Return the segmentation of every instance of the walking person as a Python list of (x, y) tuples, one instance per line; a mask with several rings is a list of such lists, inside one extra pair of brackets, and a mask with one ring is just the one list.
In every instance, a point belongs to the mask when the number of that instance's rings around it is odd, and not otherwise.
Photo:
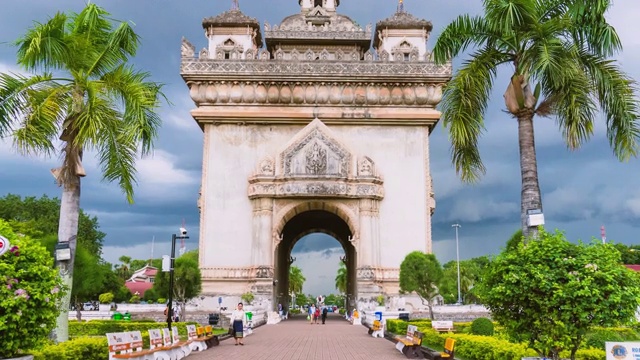
[(309, 314), (310, 324), (313, 324), (315, 316), (316, 310), (316, 308), (314, 304), (312, 304), (309, 308)]
[(328, 311), (327, 307), (325, 307), (327, 306), (323, 307), (322, 312), (322, 323), (324, 326), (327, 317)]
[(320, 308), (318, 304), (318, 307), (316, 307), (314, 315), (314, 322), (315, 324), (319, 324), (318, 321), (320, 317)]
[(233, 334), (235, 341), (235, 345), (244, 345), (243, 340), (243, 332), (245, 325), (246, 319), (246, 315), (243, 309), (243, 304), (238, 302), (237, 309), (233, 311), (230, 318), (233, 330)]

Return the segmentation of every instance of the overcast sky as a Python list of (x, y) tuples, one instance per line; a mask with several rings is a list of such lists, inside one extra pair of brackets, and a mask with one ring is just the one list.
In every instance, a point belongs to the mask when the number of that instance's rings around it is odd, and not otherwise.
[[(129, 206), (117, 186), (102, 182), (95, 159), (87, 158), (88, 175), (83, 181), (82, 208), (99, 218), (102, 230), (107, 233), (103, 256), (112, 263), (123, 253), (138, 259), (151, 256), (151, 241), (155, 236), (155, 256), (168, 253), (170, 238), (184, 220), (191, 236), (186, 245), (188, 249), (197, 248), (199, 215), (196, 205), (200, 180), (202, 155), (202, 132), (188, 113), (193, 107), (186, 87), (179, 74), (181, 37), (186, 36), (198, 49), (207, 46), (201, 25), (202, 17), (216, 15), (230, 8), (232, 0), (100, 0), (95, 2), (104, 7), (117, 19), (131, 21), (142, 38), (142, 46), (134, 62), (137, 67), (150, 71), (154, 80), (166, 84), (165, 92), (173, 104), (159, 110), (164, 122), (154, 156), (137, 162), (139, 186), (136, 190), (136, 203)], [(460, 259), (497, 253), (519, 225), (520, 189), (516, 122), (502, 112), (502, 97), (509, 74), (506, 67), (498, 79), (488, 111), (485, 134), (480, 141), (481, 152), (488, 172), (479, 184), (472, 186), (461, 184), (450, 163), (449, 144), (440, 124), (432, 135), (431, 160), (437, 206), (433, 221), (434, 252), (443, 263), (455, 258), (455, 236), (451, 225), (457, 221), (460, 225)], [(593, 139), (579, 151), (568, 152), (552, 119), (537, 119), (536, 128), (539, 173), (547, 227), (565, 230), (569, 238), (586, 240), (600, 236), (600, 225), (606, 225), (608, 239), (629, 244), (639, 243), (640, 216), (639, 159), (620, 164), (613, 155), (606, 140), (604, 122), (598, 122)], [(15, 70), (15, 48), (8, 44), (16, 39), (35, 21), (43, 22), (57, 11), (78, 11), (85, 5), (85, 0), (22, 0), (3, 2), (0, 14), (0, 72)], [(59, 196), (60, 192), (48, 170), (58, 166), (57, 158), (47, 159), (23, 158), (11, 151), (11, 142), (0, 142), (0, 194), (13, 193), (25, 196)], [(336, 240), (321, 236), (299, 242), (293, 251), (308, 280), (305, 292), (330, 293), (341, 250)], [(608, 17), (622, 37), (624, 51), (618, 58), (624, 70), (640, 80), (640, 39), (637, 35), (640, 2), (636, 0), (617, 0)], [(446, 24), (459, 14), (479, 12), (482, 0), (406, 0), (406, 9), (417, 16), (434, 22), (434, 29), (428, 47), (432, 48), (435, 40)], [(342, 0), (338, 10), (362, 24), (374, 23), (393, 14), (397, 3), (393, 0)], [(284, 17), (299, 11), (298, 0), (240, 0), (241, 9), (248, 15), (275, 25)]]

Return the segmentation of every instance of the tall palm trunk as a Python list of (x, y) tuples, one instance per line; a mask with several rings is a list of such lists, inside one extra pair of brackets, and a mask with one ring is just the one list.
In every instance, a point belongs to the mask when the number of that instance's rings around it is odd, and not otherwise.
[(533, 111), (523, 110), (518, 117), (518, 130), (522, 186), (521, 199), (521, 217), (523, 233), (524, 237), (529, 237), (536, 238), (538, 233), (537, 227), (529, 227), (527, 223), (527, 213), (529, 210), (538, 209), (542, 212), (542, 206), (537, 167), (533, 121)]
[(60, 261), (56, 260), (56, 265), (59, 270), (63, 283), (66, 288), (66, 292), (61, 303), (61, 310), (57, 320), (57, 326), (55, 332), (55, 339), (58, 343), (67, 341), (69, 336), (68, 331), (68, 316), (73, 280), (73, 272), (77, 242), (78, 225), (80, 204), (80, 177), (76, 176), (68, 181), (63, 187), (62, 197), (60, 209), (60, 214), (58, 236), (58, 240), (60, 244), (68, 243), (71, 253), (71, 259), (67, 261)]

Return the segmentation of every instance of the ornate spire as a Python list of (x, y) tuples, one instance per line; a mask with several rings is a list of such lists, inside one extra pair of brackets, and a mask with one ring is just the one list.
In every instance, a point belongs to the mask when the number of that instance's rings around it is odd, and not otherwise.
[(404, 0), (399, 0), (397, 10), (397, 12), (404, 12)]
[(235, 10), (240, 10), (239, 4), (239, 0), (233, 0), (232, 3), (232, 8), (230, 9)]

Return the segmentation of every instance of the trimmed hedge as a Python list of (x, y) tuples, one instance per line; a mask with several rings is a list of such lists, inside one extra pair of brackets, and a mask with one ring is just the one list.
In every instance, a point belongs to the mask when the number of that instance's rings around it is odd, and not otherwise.
[[(69, 323), (69, 335), (72, 337), (97, 336), (103, 336), (108, 333), (124, 332), (131, 331), (139, 331), (142, 333), (148, 332), (149, 329), (161, 329), (166, 327), (166, 323), (150, 322), (124, 321), (104, 320), (94, 320), (85, 322), (71, 321)], [(198, 325), (194, 322), (179, 322), (172, 325), (177, 327), (179, 332), (180, 336), (187, 336), (186, 325)]]
[(75, 360), (79, 359), (86, 360), (108, 360), (108, 345), (106, 337), (103, 336), (99, 338), (91, 338), (85, 337), (72, 340), (59, 344), (46, 346), (37, 351), (33, 351), (34, 360)]
[[(407, 322), (400, 320), (391, 319), (387, 321), (387, 331), (399, 335), (404, 335), (409, 324), (417, 325), (420, 332), (424, 332), (423, 345), (438, 350), (442, 350), (446, 339), (450, 337), (456, 339), (456, 354), (465, 359), (480, 360), (519, 360), (524, 357), (538, 357), (537, 353), (533, 349), (529, 349), (525, 344), (515, 344), (503, 339), (497, 337), (465, 334), (458, 333), (454, 334), (449, 333), (441, 334), (431, 328), (431, 321), (415, 321)], [(578, 351), (576, 355), (576, 359), (581, 360), (601, 360), (605, 358), (606, 354), (603, 347), (602, 349), (583, 349)], [(458, 323), (454, 323), (454, 328), (459, 329), (469, 330), (471, 323), (459, 323), (463, 325), (458, 327)], [(621, 331), (628, 335), (635, 334), (631, 329), (631, 333), (628, 331)], [(569, 358), (568, 352), (561, 355), (564, 358)]]

